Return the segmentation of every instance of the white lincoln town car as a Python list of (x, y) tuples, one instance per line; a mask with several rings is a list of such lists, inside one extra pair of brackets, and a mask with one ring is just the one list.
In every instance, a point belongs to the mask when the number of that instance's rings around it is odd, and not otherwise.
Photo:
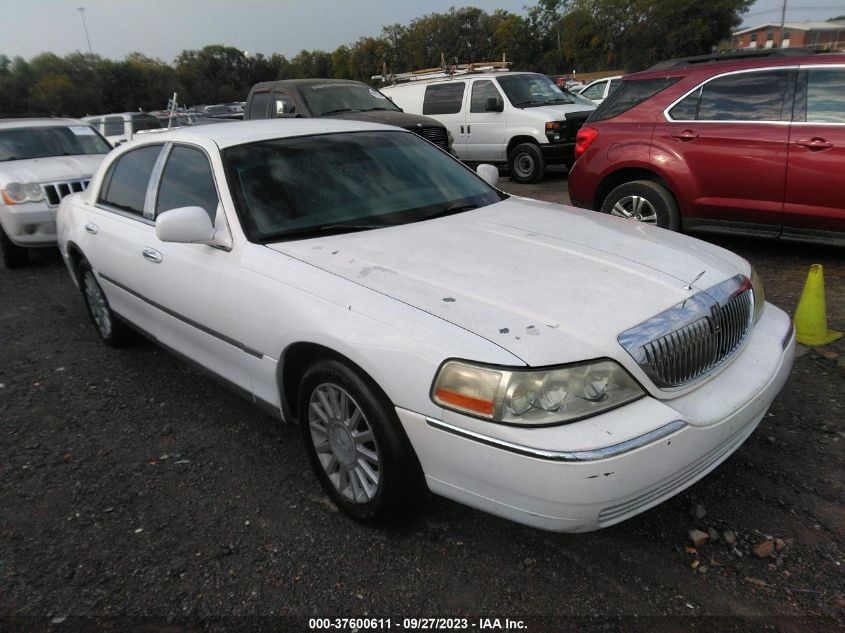
[(317, 477), (336, 505), (357, 520), (378, 520), (395, 515), (428, 490), (522, 524), (558, 531), (589, 531), (622, 521), (683, 490), (720, 464), (752, 433), (788, 377), (796, 346), (789, 317), (765, 300), (759, 279), (745, 260), (714, 245), (640, 223), (508, 195), (496, 189), (496, 169), (482, 165), (476, 173), (413, 133), (381, 125), (318, 119), (258, 121), (180, 130), (127, 143), (109, 154), (86, 190), (63, 199), (57, 218), (61, 252), (103, 342), (117, 346), (135, 329), (222, 379), (253, 402), (298, 425)]

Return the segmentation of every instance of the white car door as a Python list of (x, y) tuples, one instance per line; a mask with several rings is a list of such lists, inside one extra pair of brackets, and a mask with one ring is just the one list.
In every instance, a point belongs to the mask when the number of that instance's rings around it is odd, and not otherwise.
[[(198, 244), (164, 243), (153, 234), (145, 248), (152, 256), (147, 261), (145, 277), (146, 298), (156, 317), (155, 337), (163, 344), (195, 361), (239, 387), (251, 392), (250, 368), (262, 354), (243, 345), (239, 339), (242, 326), (237, 291), (241, 249)], [(229, 205), (228, 193), (219, 190), (216, 183), (225, 183), (217, 149), (185, 144), (168, 144), (160, 162), (160, 177), (152, 183), (150, 198), (153, 215), (157, 217), (172, 209), (189, 206), (199, 206), (206, 210), (218, 230), (215, 236), (231, 235), (221, 203), (221, 193)]]
[(80, 234), (78, 246), (96, 274), (114, 312), (149, 333), (154, 329), (154, 320), (144, 299), (149, 281), (143, 274), (145, 269), (144, 248), (155, 235), (152, 218), (145, 214), (148, 184), (164, 144), (154, 144), (131, 150), (117, 158), (103, 178), (100, 188), (89, 202), (77, 206), (85, 215), (84, 232)]
[[(471, 83), (465, 122), (467, 160), (474, 161), (505, 161), (505, 143), (507, 128), (507, 118), (504, 99), (493, 81), (489, 79), (474, 79)], [(488, 105), (492, 105), (491, 99), (496, 101), (496, 109), (488, 109)]]
[(467, 102), (467, 82), (462, 80), (439, 83), (434, 83), (426, 86), (423, 101), (422, 114), (434, 118), (445, 125), (454, 138), (452, 148), (460, 159), (467, 159), (467, 137), (465, 121), (466, 115), (465, 103)]

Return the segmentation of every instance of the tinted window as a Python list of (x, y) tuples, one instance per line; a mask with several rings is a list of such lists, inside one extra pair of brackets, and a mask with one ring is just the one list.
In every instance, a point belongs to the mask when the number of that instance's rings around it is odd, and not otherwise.
[(414, 134), (398, 131), (343, 133), (278, 139), (241, 145), (224, 150), (227, 177), (242, 223), (253, 241), (270, 241), (368, 229), (414, 222), (491, 204), (500, 200), (500, 195), (471, 171), (456, 164), (453, 159)]
[(471, 106), (470, 111), (474, 113), (483, 112), (487, 112), (486, 104), (487, 100), (491, 98), (496, 99), (497, 104), (501, 106), (503, 105), (502, 99), (492, 81), (485, 80), (475, 81), (472, 86), (471, 101)]
[(636, 80), (629, 80), (623, 81), (619, 89), (605, 99), (592, 114), (587, 121), (597, 121), (609, 119), (618, 116), (679, 81), (682, 77), (669, 77), (667, 78)]
[(142, 215), (143, 213), (147, 187), (153, 167), (161, 149), (161, 145), (143, 147), (129, 152), (119, 158), (111, 168), (102, 191), (99, 201), (125, 211)]
[(462, 106), (465, 84), (464, 82), (449, 83), (432, 85), (426, 87), (422, 113), (425, 115), (452, 114), (460, 112)]
[(822, 123), (845, 123), (845, 68), (832, 68), (830, 69), (809, 69), (807, 75), (806, 121)]
[(740, 73), (729, 75), (715, 79), (702, 86), (697, 115), (697, 120), (734, 121), (780, 121), (783, 115), (785, 100), (792, 71), (788, 70), (772, 70), (768, 71)]
[(700, 87), (681, 101), (669, 111), (669, 115), (673, 120), (680, 121), (695, 120), (697, 117), (698, 109), (701, 93)]
[(122, 117), (105, 117), (104, 122), (105, 122), (104, 127), (103, 134), (107, 136), (113, 136), (122, 135), (124, 132), (124, 122)]
[(271, 117), (279, 117), (292, 116), (296, 114), (296, 108), (294, 103), (288, 94), (276, 91), (273, 98), (275, 106), (274, 110), (271, 113)]
[(262, 119), (267, 117), (267, 107), (270, 100), (270, 92), (255, 92), (249, 105), (248, 119)]
[(198, 206), (203, 208), (214, 222), (218, 201), (218, 197), (210, 165), (204, 153), (196, 148), (176, 146), (171, 152), (162, 175), (155, 211), (156, 215), (167, 210), (188, 206)]
[(159, 129), (161, 128), (161, 124), (157, 118), (151, 115), (140, 115), (132, 118), (132, 129), (134, 133), (142, 130)]

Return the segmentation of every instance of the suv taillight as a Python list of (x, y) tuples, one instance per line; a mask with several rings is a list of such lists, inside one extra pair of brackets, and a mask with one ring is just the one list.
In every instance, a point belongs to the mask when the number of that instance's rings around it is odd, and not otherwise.
[(576, 133), (576, 143), (574, 152), (574, 156), (576, 159), (582, 155), (598, 136), (598, 132), (595, 128), (587, 127), (583, 127)]

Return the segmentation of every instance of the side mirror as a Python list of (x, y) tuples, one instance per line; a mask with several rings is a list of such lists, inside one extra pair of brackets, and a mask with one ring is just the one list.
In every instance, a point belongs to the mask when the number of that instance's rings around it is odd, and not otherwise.
[(486, 182), (493, 187), (496, 187), (499, 177), (499, 173), (498, 168), (490, 164), (479, 164), (476, 169), (478, 175)]
[(164, 212), (156, 218), (155, 227), (157, 238), (163, 242), (188, 243), (211, 243), (214, 239), (215, 229), (208, 214), (203, 208), (196, 206), (189, 206), (174, 209)]
[(486, 98), (485, 107), (486, 112), (502, 112), (504, 108), (503, 102), (498, 99), (494, 97)]

